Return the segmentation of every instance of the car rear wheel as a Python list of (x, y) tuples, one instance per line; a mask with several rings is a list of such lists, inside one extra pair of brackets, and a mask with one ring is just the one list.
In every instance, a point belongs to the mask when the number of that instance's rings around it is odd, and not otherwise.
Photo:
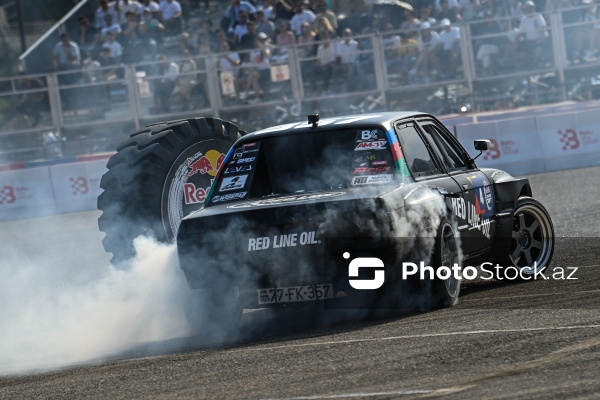
[[(447, 267), (451, 272), (454, 264), (460, 265), (459, 249), (454, 228), (451, 223), (447, 218), (443, 218), (438, 228), (433, 255), (433, 269), (437, 272), (443, 267)], [(432, 309), (452, 306), (458, 303), (458, 301), (461, 285), (461, 279), (458, 279), (453, 272), (447, 278), (435, 276), (431, 281), (428, 304), (428, 308)]]
[(511, 242), (510, 250), (506, 262), (507, 266), (513, 266), (520, 270), (520, 277), (526, 280), (537, 273), (543, 272), (549, 265), (553, 255), (555, 239), (554, 234), (554, 228), (549, 214), (542, 204), (533, 198), (527, 197), (520, 197), (514, 212)]
[(215, 176), (230, 147), (241, 135), (236, 125), (216, 118), (196, 118), (161, 123), (149, 126), (131, 134), (117, 149), (117, 153), (107, 163), (108, 170), (102, 178), (100, 186), (105, 191), (98, 197), (98, 209), (103, 212), (98, 221), (100, 231), (107, 233), (102, 242), (106, 251), (113, 254), (112, 260), (115, 265), (134, 256), (133, 239), (142, 234), (149, 235), (164, 243), (174, 242), (181, 219), (186, 215), (200, 208)]

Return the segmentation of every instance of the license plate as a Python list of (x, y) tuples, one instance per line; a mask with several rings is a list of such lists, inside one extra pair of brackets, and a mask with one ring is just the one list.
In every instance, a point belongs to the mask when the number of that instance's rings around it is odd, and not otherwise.
[(316, 285), (301, 286), (278, 288), (258, 289), (258, 296), (259, 304), (264, 304), (285, 303), (294, 302), (313, 301), (333, 298), (333, 289), (331, 284), (320, 284)]

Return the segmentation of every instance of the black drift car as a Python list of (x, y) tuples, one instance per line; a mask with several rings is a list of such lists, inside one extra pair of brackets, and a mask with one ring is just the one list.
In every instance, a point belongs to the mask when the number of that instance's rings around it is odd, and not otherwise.
[[(451, 306), (457, 302), (461, 281), (454, 276), (443, 279), (437, 276), (424, 282), (413, 276), (410, 283), (402, 276), (401, 267), (407, 260), (436, 268), (453, 264), (477, 266), (484, 262), (498, 263), (502, 268), (517, 268), (524, 279), (549, 266), (554, 248), (553, 226), (547, 211), (533, 198), (529, 182), (499, 170), (477, 168), (475, 162), (444, 126), (431, 115), (415, 112), (391, 112), (322, 119), (310, 115), (308, 122), (283, 125), (245, 135), (234, 144), (222, 161), (208, 194), (203, 192), (204, 207), (182, 219), (176, 236), (180, 263), (189, 285), (197, 294), (199, 308), (190, 306), (187, 318), (201, 325), (208, 320), (238, 319), (243, 308), (315, 305), (374, 308), (398, 308)], [(487, 151), (488, 141), (475, 142), (476, 150)]]

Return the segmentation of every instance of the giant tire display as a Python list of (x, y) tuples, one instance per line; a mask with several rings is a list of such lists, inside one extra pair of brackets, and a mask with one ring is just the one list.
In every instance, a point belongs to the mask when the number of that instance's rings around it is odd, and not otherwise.
[(215, 118), (196, 118), (166, 122), (149, 126), (132, 133), (118, 148), (107, 164), (108, 171), (102, 178), (100, 187), (105, 191), (98, 197), (98, 208), (102, 213), (98, 220), (99, 230), (106, 233), (103, 243), (105, 250), (113, 254), (113, 265), (134, 256), (133, 239), (142, 234), (151, 235), (161, 242), (173, 242), (182, 217), (200, 208), (215, 176), (230, 147), (242, 134), (234, 124)]

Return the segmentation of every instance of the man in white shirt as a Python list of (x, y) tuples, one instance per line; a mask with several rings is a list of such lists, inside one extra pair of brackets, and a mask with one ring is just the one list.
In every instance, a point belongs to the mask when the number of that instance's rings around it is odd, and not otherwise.
[(166, 33), (171, 34), (176, 34), (181, 33), (183, 25), (182, 16), (182, 8), (180, 4), (177, 0), (165, 0), (159, 4), (160, 20), (165, 27)]
[(455, 73), (460, 53), (460, 29), (457, 27), (453, 27), (449, 19), (441, 19), (440, 24), (442, 30), (439, 34), (439, 39), (442, 47), (441, 58), (441, 62), (443, 63), (447, 62), (448, 68), (444, 68), (445, 75), (449, 78), (453, 78)]
[(290, 28), (298, 38), (302, 33), (302, 24), (305, 22), (312, 24), (316, 17), (314, 13), (309, 9), (310, 4), (309, 0), (304, 0), (301, 7), (298, 11), (292, 18), (290, 22)]
[(520, 51), (528, 55), (532, 55), (531, 60), (535, 67), (542, 60), (543, 51), (548, 51), (548, 40), (549, 35), (547, 29), (547, 25), (544, 18), (541, 14), (536, 12), (534, 1), (528, 0), (525, 4), (525, 12), (520, 22), (518, 30), (519, 32), (519, 37), (525, 38), (520, 44)]
[(127, 12), (137, 13), (141, 6), (139, 2), (135, 0), (115, 0), (115, 8), (118, 13), (120, 22), (124, 24), (128, 21), (126, 16)]
[(351, 29), (347, 28), (343, 30), (343, 36), (344, 40), (340, 41), (337, 45), (337, 56), (340, 61), (340, 65), (341, 73), (345, 75), (349, 73), (351, 66), (357, 61), (358, 57), (358, 42), (352, 38), (352, 33)]

